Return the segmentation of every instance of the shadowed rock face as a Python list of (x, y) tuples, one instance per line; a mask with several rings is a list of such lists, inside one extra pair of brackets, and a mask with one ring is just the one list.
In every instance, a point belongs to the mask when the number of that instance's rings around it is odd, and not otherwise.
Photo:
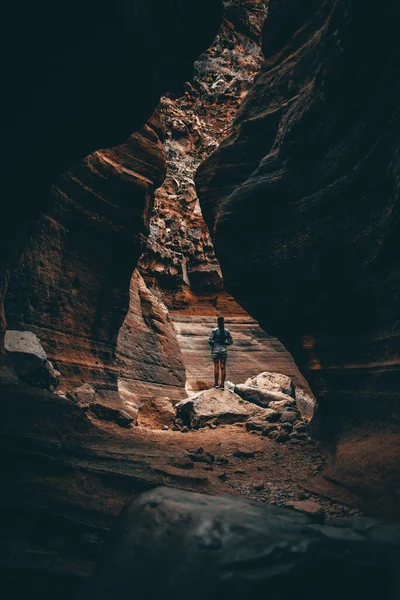
[(52, 189), (50, 201), (54, 208), (41, 219), (35, 236), (31, 240), (11, 281), (6, 302), (6, 310), (9, 326), (36, 331), (50, 357), (58, 364), (65, 379), (78, 383), (89, 380), (94, 383), (107, 380), (113, 367), (118, 334), (128, 308), (130, 279), (141, 250), (141, 238), (146, 232), (146, 214), (151, 206), (153, 189), (162, 182), (165, 170), (165, 159), (156, 121), (145, 127), (140, 133), (132, 135), (127, 142), (111, 150), (98, 151), (76, 164), (60, 178)]
[(268, 597), (289, 600), (295, 595), (315, 600), (320, 597), (320, 588), (330, 582), (324, 596), (329, 600), (334, 600), (339, 597), (346, 600), (366, 598), (370, 600), (381, 593), (390, 600), (395, 599), (398, 591), (396, 571), (399, 548), (399, 535), (396, 527), (366, 519), (350, 519), (340, 527), (316, 525), (310, 517), (295, 511), (224, 496), (212, 496), (160, 488), (142, 495), (124, 509), (110, 537), (105, 556), (95, 570), (90, 582), (77, 597), (81, 600), (96, 598), (103, 600), (129, 595), (132, 589), (150, 600), (160, 598), (184, 600), (189, 597), (198, 600), (205, 598), (240, 599), (250, 594), (262, 597), (268, 589)]
[[(130, 400), (135, 387), (138, 393), (136, 400), (153, 394), (160, 384), (163, 394), (179, 398), (184, 396), (185, 372), (173, 327), (158, 301), (147, 289), (139, 274), (131, 275), (141, 252), (143, 238), (146, 233), (154, 188), (162, 183), (165, 171), (165, 158), (158, 121), (153, 118), (140, 133), (133, 135), (123, 144), (112, 149), (98, 151), (78, 163), (62, 176), (52, 190), (53, 211), (42, 218), (36, 235), (32, 238), (10, 283), (6, 309), (9, 326), (34, 331), (42, 341), (50, 359), (56, 363), (62, 375), (61, 383), (64, 391), (89, 380), (99, 393), (103, 388), (108, 397), (116, 390), (122, 377), (122, 388), (127, 388)], [(147, 391), (142, 384), (147, 381), (149, 385)]]
[[(4, 8), (3, 19), (5, 26), (1, 51), (4, 62), (2, 69), (3, 96), (1, 174), (3, 210), (0, 228), (0, 300), (4, 298), (10, 271), (21, 253), (41, 213), (49, 203), (48, 191), (52, 183), (70, 164), (98, 148), (114, 145), (142, 127), (157, 105), (161, 94), (189, 78), (194, 60), (212, 41), (221, 17), (221, 2), (213, 0), (189, 3), (184, 0), (120, 0), (114, 3), (90, 0), (84, 3), (73, 0), (64, 8), (45, 2), (38, 6), (24, 0), (17, 5), (10, 3)], [(0, 320), (0, 360), (4, 362), (2, 338), (6, 325), (1, 301)]]
[[(398, 178), (400, 170), (398, 157), (400, 41), (398, 31), (399, 3), (389, 2), (378, 12), (373, 4), (359, 1), (310, 2), (305, 6), (293, 1), (272, 2), (263, 35), (264, 67), (238, 114), (232, 133), (198, 171), (197, 181), (203, 213), (213, 236), (227, 289), (269, 333), (278, 337), (290, 351), (320, 401), (320, 413), (324, 436), (342, 435), (330, 474), (359, 488), (379, 501), (384, 488), (389, 495), (398, 445), (396, 417), (399, 402), (400, 358), (398, 310), (400, 294)], [(364, 481), (365, 468), (371, 471), (373, 483)], [(369, 451), (360, 443), (364, 435), (369, 439)]]
[(139, 272), (135, 270), (131, 281), (130, 292), (130, 306), (123, 324), (119, 332), (117, 344), (117, 365), (120, 376), (118, 382), (119, 393), (125, 403), (145, 401), (152, 397), (166, 396), (172, 400), (186, 397), (185, 386), (186, 377), (182, 354), (175, 330), (169, 316), (167, 308), (158, 300), (146, 286)]

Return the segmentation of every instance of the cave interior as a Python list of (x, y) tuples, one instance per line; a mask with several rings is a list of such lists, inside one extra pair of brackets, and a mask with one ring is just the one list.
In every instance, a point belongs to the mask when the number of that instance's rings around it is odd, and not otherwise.
[[(399, 195), (400, 7), (392, 0), (380, 7), (360, 0), (204, 0), (190, 3), (180, 0), (71, 1), (67, 7), (22, 3), (5, 7), (3, 144), (1, 161), (3, 201), (0, 229), (0, 396), (3, 408), (0, 429), (3, 474), (0, 579), (2, 597), (18, 600), (28, 594), (44, 599), (179, 598), (240, 598), (252, 592), (286, 600), (296, 593), (311, 600), (322, 594), (333, 600), (399, 598), (400, 545), (400, 300)], [(221, 315), (232, 336), (224, 388), (215, 387), (209, 336)]]

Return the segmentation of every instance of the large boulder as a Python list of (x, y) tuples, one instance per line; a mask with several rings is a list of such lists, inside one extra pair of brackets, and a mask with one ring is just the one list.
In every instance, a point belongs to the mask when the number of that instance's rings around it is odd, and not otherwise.
[(18, 376), (23, 381), (31, 385), (53, 391), (56, 389), (59, 383), (60, 374), (48, 360), (47, 355), (37, 336), (33, 332), (27, 331), (23, 331), (7, 330), (5, 337), (4, 345), (9, 357)]
[(370, 600), (380, 597), (393, 600), (398, 596), (398, 563), (400, 548), (400, 533), (398, 525), (392, 527), (373, 520), (351, 520), (339, 526), (315, 524), (314, 519), (299, 511), (254, 503), (244, 499), (225, 496), (212, 496), (167, 488), (159, 488), (139, 496), (124, 509), (115, 527), (101, 562), (97, 565), (88, 584), (79, 595), (79, 600), (126, 598), (197, 600), (203, 599), (242, 600), (249, 597), (276, 600), (290, 600), (297, 598), (321, 600), (321, 589), (326, 600)]
[(235, 393), (245, 400), (265, 408), (269, 406), (271, 402), (279, 402), (284, 401), (293, 402), (293, 398), (281, 392), (277, 391), (262, 389), (244, 384), (238, 384), (234, 389)]
[(258, 389), (263, 392), (276, 392), (292, 396), (294, 395), (294, 387), (291, 378), (286, 375), (279, 373), (275, 373), (266, 371), (248, 379), (244, 384)]
[(216, 389), (210, 389), (199, 393), (187, 399), (181, 401), (176, 405), (177, 413), (177, 417), (181, 419), (185, 425), (191, 428), (198, 428), (206, 425), (216, 420), (220, 423), (227, 423), (244, 422), (251, 416), (256, 414), (263, 415), (265, 411), (261, 408), (257, 406), (245, 401), (237, 395), (228, 391), (223, 391)]

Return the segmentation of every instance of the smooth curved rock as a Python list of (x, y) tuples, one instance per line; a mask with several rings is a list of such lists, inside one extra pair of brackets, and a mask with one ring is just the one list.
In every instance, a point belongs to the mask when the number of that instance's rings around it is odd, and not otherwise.
[(326, 600), (372, 600), (378, 597), (395, 600), (398, 592), (397, 568), (400, 549), (399, 529), (395, 525), (392, 531), (387, 531), (384, 524), (370, 520), (360, 529), (355, 521), (348, 522), (342, 527), (318, 525), (303, 512), (258, 504), (238, 498), (205, 495), (164, 488), (159, 488), (141, 496), (125, 507), (114, 529), (103, 559), (94, 571), (90, 582), (79, 596), (79, 600), (144, 597), (150, 600), (164, 598), (168, 600), (205, 599), (241, 600), (247, 597), (266, 597), (276, 600), (290, 600), (295, 597), (319, 600), (323, 588)]
[[(399, 235), (399, 76), (400, 67), (399, 8), (397, 0), (388, 0), (380, 10), (371, 2), (339, 0), (327, 1), (270, 0), (269, 15), (263, 33), (264, 66), (235, 121), (231, 134), (198, 170), (196, 181), (203, 213), (211, 232), (227, 289), (267, 332), (278, 337), (291, 353), (318, 400), (320, 433), (332, 446), (339, 440), (339, 448), (332, 461), (329, 475), (368, 496), (375, 508), (385, 495), (389, 513), (398, 515), (399, 497), (391, 494), (399, 478), (400, 355), (399, 350), (398, 299), (400, 294)], [(367, 483), (371, 471), (380, 475)], [(365, 444), (368, 438), (370, 447), (367, 460)]]
[(119, 144), (133, 132), (141, 129), (156, 107), (162, 93), (175, 89), (190, 77), (194, 61), (213, 40), (222, 16), (222, 3), (218, 0), (203, 0), (189, 3), (185, 0), (121, 0), (114, 3), (104, 0), (71, 1), (67, 5), (53, 6), (47, 2), (34, 5), (27, 0), (17, 4), (7, 3), (2, 15), (5, 28), (1, 40), (3, 98), (1, 158), (0, 162), (3, 210), (0, 226), (0, 362), (4, 362), (3, 339), (5, 324), (2, 302), (6, 293), (9, 276), (34, 229), (41, 213), (49, 207), (48, 191), (55, 179), (73, 163), (97, 149)]

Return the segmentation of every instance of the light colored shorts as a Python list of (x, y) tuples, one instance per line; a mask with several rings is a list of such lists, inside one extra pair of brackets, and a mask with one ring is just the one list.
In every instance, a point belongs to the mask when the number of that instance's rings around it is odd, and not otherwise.
[(226, 346), (215, 344), (212, 349), (211, 355), (213, 359), (225, 359), (226, 361), (227, 355), (227, 350)]

